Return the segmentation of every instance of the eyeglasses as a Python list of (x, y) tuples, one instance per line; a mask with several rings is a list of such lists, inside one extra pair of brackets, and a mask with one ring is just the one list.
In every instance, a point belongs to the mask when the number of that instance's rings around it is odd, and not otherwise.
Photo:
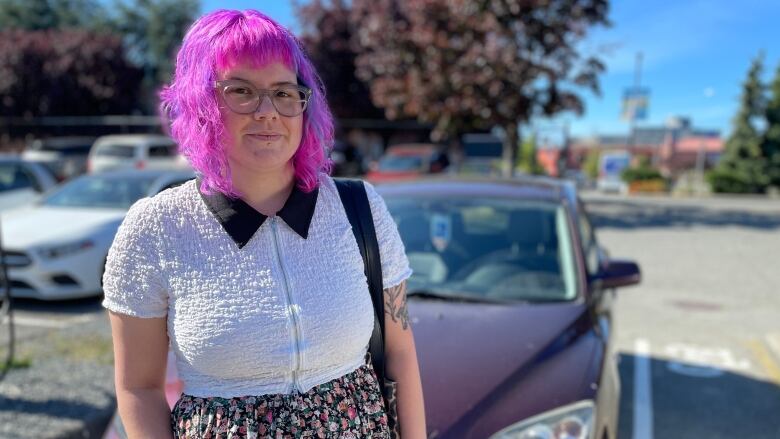
[(254, 113), (259, 107), (265, 96), (269, 97), (273, 106), (280, 115), (288, 117), (295, 117), (304, 112), (313, 91), (307, 87), (299, 85), (285, 85), (277, 89), (269, 90), (257, 89), (250, 82), (232, 79), (216, 81), (214, 86), (221, 94), (226, 105), (233, 111), (240, 114), (247, 114)]

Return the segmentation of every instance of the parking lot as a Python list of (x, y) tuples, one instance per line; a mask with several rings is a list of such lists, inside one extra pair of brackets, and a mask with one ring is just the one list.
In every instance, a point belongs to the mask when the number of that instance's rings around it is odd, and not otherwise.
[(616, 309), (617, 346), (621, 354), (622, 401), (621, 406), (620, 437), (638, 439), (661, 438), (780, 438), (780, 426), (776, 416), (780, 411), (780, 325), (777, 317), (780, 312), (780, 271), (776, 268), (780, 245), (780, 202), (760, 199), (720, 199), (692, 200), (625, 198), (588, 196), (588, 207), (598, 225), (601, 240), (613, 256), (636, 259), (643, 269), (643, 280), (640, 286), (619, 291)]
[[(587, 206), (599, 228), (599, 238), (613, 256), (634, 259), (642, 266), (643, 278), (641, 286), (619, 290), (616, 311), (616, 333), (622, 383), (620, 437), (639, 439), (662, 438), (780, 438), (780, 425), (775, 418), (780, 411), (780, 325), (777, 317), (780, 310), (780, 270), (776, 269), (780, 243), (780, 202), (761, 199), (719, 199), (691, 200), (586, 196)], [(94, 414), (111, 395), (104, 390), (112, 388), (110, 366), (87, 367), (67, 381), (51, 375), (51, 360), (47, 376), (29, 375), (31, 382), (19, 384), (19, 374), (0, 386), (0, 425), (12, 418), (18, 427), (31, 432), (48, 430), (39, 437), (59, 437), (57, 428), (64, 432), (79, 428), (79, 414)], [(17, 302), (16, 317), (18, 348), (22, 353), (37, 345), (60, 346), (62, 342), (52, 341), (52, 334), (66, 334), (74, 340), (88, 340), (93, 345), (109, 336), (108, 322), (97, 298), (63, 303), (44, 303), (25, 300)], [(79, 390), (90, 395), (74, 410)], [(40, 395), (24, 394), (25, 389), (51, 393)], [(50, 397), (57, 390), (64, 392), (61, 398)], [(56, 410), (57, 404), (72, 410)]]

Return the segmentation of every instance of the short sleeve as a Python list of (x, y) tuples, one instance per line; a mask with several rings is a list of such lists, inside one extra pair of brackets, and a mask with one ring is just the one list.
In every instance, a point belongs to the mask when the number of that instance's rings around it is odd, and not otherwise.
[(406, 255), (404, 246), (395, 223), (386, 206), (385, 202), (370, 183), (364, 182), (369, 201), (373, 218), (380, 254), (382, 269), (383, 288), (388, 288), (396, 286), (411, 276), (412, 272)]
[(158, 236), (159, 224), (156, 220), (151, 198), (144, 198), (132, 205), (120, 226), (108, 253), (103, 280), (104, 299), (102, 305), (109, 310), (119, 313), (142, 318), (163, 317), (167, 314), (168, 301), (167, 292), (161, 271), (158, 249)]

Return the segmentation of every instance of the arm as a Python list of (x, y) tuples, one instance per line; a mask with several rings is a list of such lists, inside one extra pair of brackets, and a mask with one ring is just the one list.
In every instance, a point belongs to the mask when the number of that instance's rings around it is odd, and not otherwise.
[(387, 362), (386, 367), (389, 378), (398, 383), (397, 396), (400, 431), (402, 438), (408, 439), (426, 438), (426, 429), (422, 388), (414, 340), (407, 310), (406, 293), (406, 281), (398, 285), (384, 290), (385, 310), (385, 333), (386, 337), (385, 346)]
[(168, 346), (167, 325), (166, 318), (139, 318), (113, 312), (109, 312), (114, 347), (115, 365), (115, 383), (119, 414), (130, 439), (141, 438), (155, 438), (167, 439), (173, 437), (170, 422), (171, 412), (166, 399), (164, 389)]

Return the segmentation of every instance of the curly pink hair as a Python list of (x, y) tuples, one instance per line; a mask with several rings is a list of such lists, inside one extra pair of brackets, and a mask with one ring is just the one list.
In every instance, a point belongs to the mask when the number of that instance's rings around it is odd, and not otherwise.
[(216, 190), (234, 198), (242, 196), (232, 184), (231, 173), (224, 145), (225, 132), (213, 85), (218, 73), (247, 60), (259, 68), (274, 62), (280, 62), (296, 73), (299, 82), (313, 90), (304, 116), (302, 140), (293, 158), (293, 163), (297, 184), (303, 191), (308, 192), (318, 186), (320, 172), (330, 173), (332, 163), (328, 157), (334, 138), (333, 118), (326, 101), (324, 86), (312, 63), (305, 54), (300, 41), (286, 29), (270, 18), (255, 10), (218, 10), (203, 16), (193, 23), (184, 38), (176, 59), (175, 71), (171, 83), (160, 91), (160, 111), (170, 124), (170, 135), (179, 145), (179, 149), (196, 171), (202, 175), (202, 189), (206, 194)]

